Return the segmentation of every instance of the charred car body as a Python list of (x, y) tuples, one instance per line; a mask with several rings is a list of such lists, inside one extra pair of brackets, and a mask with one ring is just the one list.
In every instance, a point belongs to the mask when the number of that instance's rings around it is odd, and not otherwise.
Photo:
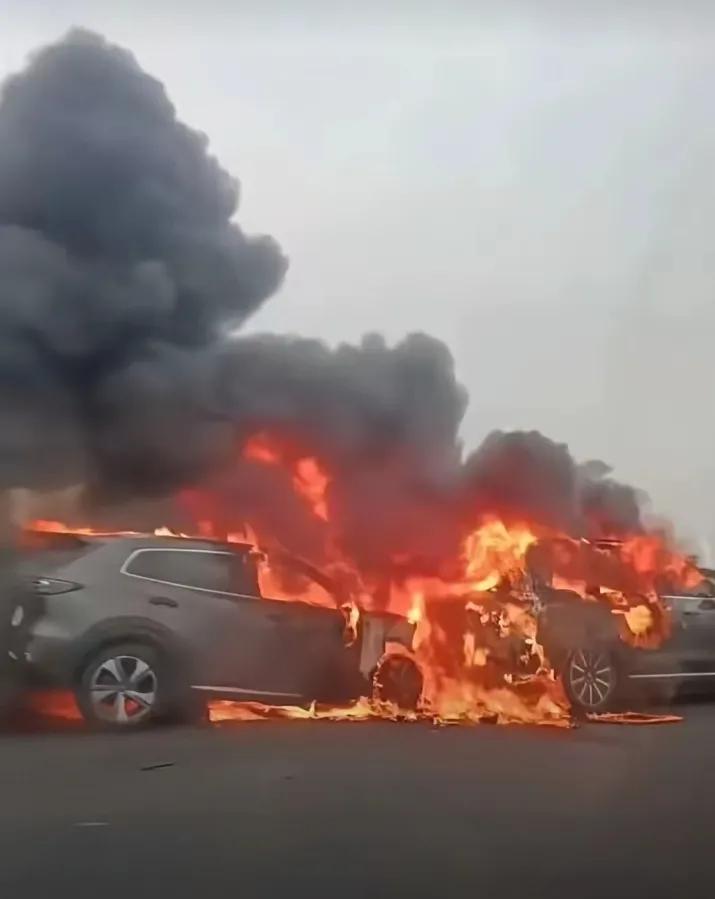
[[(622, 609), (616, 609), (599, 587), (586, 588), (586, 598), (570, 589), (558, 589), (538, 558), (538, 546), (529, 566), (533, 612), (538, 624), (537, 639), (562, 681), (573, 708), (587, 713), (605, 711), (633, 693), (638, 685), (656, 688), (661, 695), (670, 698), (676, 693), (715, 688), (715, 583), (707, 570), (699, 569), (701, 581), (692, 588), (676, 587), (663, 579), (658, 591), (660, 603), (647, 605), (648, 613), (667, 617), (667, 625), (660, 624), (659, 630), (668, 635), (651, 646), (633, 640)], [(605, 540), (589, 545), (607, 559), (621, 545), (617, 540)]]
[(313, 588), (323, 590), (334, 607), (263, 597), (256, 568), (261, 556), (251, 545), (192, 539), (110, 535), (105, 537), (38, 533), (31, 535), (21, 561), (21, 572), (39, 605), (31, 612), (17, 611), (15, 621), (27, 631), (25, 658), (34, 679), (73, 687), (84, 718), (95, 724), (121, 729), (164, 717), (183, 717), (200, 711), (207, 697), (260, 701), (270, 704), (300, 704), (314, 700), (335, 703), (368, 694), (377, 682), (381, 697), (405, 706), (415, 706), (422, 688), (419, 673), (410, 659), (382, 660), (388, 641), (410, 647), (413, 628), (403, 617), (387, 614), (359, 614), (356, 631), (346, 637), (346, 615), (339, 609), (339, 597), (329, 593), (330, 580), (296, 559), (296, 578), (314, 578)]
[[(648, 614), (666, 614), (667, 626), (662, 621), (658, 630), (668, 636), (650, 646), (630, 636), (624, 612), (608, 600), (606, 592), (597, 587), (585, 587), (585, 595), (562, 586), (539, 553), (547, 547), (544, 542), (527, 558), (525, 569), (504, 577), (499, 585), (465, 604), (463, 599), (431, 603), (427, 617), (445, 633), (445, 652), (436, 660), (441, 669), (455, 680), (464, 675), (464, 665), (475, 683), (488, 688), (509, 685), (517, 691), (529, 692), (531, 675), (550, 666), (560, 678), (573, 709), (578, 713), (601, 712), (614, 708), (624, 698), (634, 696), (638, 686), (655, 688), (665, 699), (686, 691), (715, 690), (715, 572), (700, 568), (701, 582), (689, 590), (663, 586), (659, 593), (660, 604), (648, 606)], [(459, 645), (466, 636), (464, 659), (448, 651), (447, 647)], [(606, 553), (618, 544), (602, 541), (590, 546)], [(521, 615), (526, 626), (520, 626)]]
[[(660, 604), (647, 606), (649, 615), (667, 616), (667, 621), (659, 623), (658, 631), (668, 636), (651, 646), (628, 639), (631, 632), (622, 611), (614, 607), (599, 587), (586, 588), (587, 599), (571, 590), (556, 588), (537, 546), (529, 566), (536, 601), (534, 609), (538, 623), (538, 639), (562, 680), (566, 692), (574, 708), (586, 712), (598, 712), (610, 709), (638, 686), (650, 686), (669, 697), (678, 692), (715, 688), (715, 585), (708, 570), (692, 568), (700, 583), (688, 588), (670, 583), (665, 573), (657, 586)], [(596, 550), (606, 570), (610, 560), (617, 559), (622, 544), (616, 540), (599, 540), (589, 545), (589, 554)]]
[(715, 586), (705, 572), (700, 586), (688, 591), (670, 589), (660, 594), (661, 601), (670, 617), (670, 635), (656, 648), (641, 648), (622, 640), (620, 619), (608, 605), (595, 598), (587, 603), (569, 591), (540, 586), (537, 614), (539, 640), (560, 676), (573, 706), (586, 712), (606, 711), (639, 685), (657, 688), (661, 695), (671, 696), (677, 692), (715, 689)]

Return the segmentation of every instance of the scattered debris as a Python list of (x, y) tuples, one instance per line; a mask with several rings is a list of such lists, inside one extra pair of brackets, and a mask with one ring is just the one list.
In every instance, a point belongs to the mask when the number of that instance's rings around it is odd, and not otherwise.
[(139, 770), (146, 771), (150, 771), (165, 768), (173, 767), (175, 763), (171, 762), (164, 763), (159, 763), (143, 766)]
[(591, 713), (586, 716), (588, 720), (595, 723), (616, 724), (634, 724), (638, 725), (649, 724), (663, 724), (678, 723), (683, 721), (683, 716), (663, 714), (650, 714), (631, 711), (617, 713)]

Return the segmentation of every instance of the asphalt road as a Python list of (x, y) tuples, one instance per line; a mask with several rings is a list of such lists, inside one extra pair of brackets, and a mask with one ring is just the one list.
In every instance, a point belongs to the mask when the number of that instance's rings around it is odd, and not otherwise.
[(380, 723), (266, 722), (110, 736), (71, 732), (10, 734), (0, 737), (0, 897), (53, 897), (216, 897), (427, 897), (533, 897), (710, 896), (715, 875), (715, 789), (715, 704), (684, 706), (685, 723), (650, 727), (589, 725), (572, 732), (487, 726), (466, 729)]

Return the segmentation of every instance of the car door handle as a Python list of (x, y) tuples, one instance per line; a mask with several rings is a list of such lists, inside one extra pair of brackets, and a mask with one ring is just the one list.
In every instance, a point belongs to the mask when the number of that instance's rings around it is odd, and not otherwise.
[(177, 601), (168, 597), (160, 596), (152, 596), (149, 600), (150, 603), (157, 606), (162, 606), (172, 608), (177, 608), (179, 604)]

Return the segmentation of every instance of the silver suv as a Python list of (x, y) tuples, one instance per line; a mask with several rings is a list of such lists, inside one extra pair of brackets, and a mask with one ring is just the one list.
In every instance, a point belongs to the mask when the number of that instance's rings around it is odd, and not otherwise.
[(346, 641), (346, 616), (340, 608), (339, 592), (324, 574), (299, 560), (282, 559), (285, 574), (324, 593), (334, 607), (266, 598), (260, 592), (256, 548), (247, 544), (220, 543), (198, 539), (34, 533), (23, 555), (20, 574), (32, 584), (36, 607), (25, 614), (19, 607), (12, 621), (26, 632), (25, 657), (34, 680), (73, 686), (82, 715), (94, 725), (122, 729), (162, 718), (199, 714), (207, 697), (263, 701), (270, 704), (302, 704), (310, 701), (343, 702), (367, 694), (379, 682), (380, 695), (408, 708), (417, 705), (423, 682), (414, 662), (402, 655), (383, 656), (388, 640), (410, 646), (414, 628), (406, 619), (385, 613), (361, 613), (355, 639)]

